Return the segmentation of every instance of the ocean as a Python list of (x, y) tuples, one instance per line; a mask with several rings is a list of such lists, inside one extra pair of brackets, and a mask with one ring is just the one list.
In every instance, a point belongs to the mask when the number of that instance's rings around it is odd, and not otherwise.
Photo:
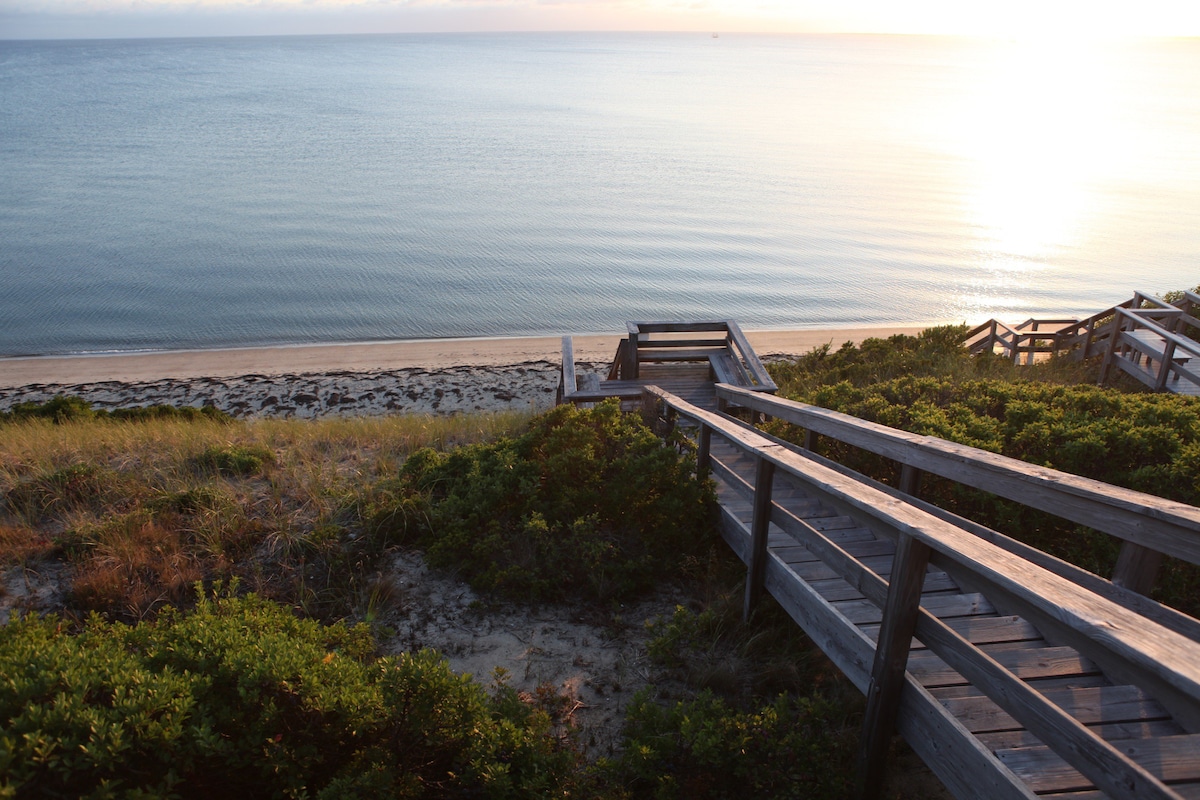
[(732, 318), (751, 329), (913, 324), (1088, 315), (1141, 291), (1161, 292), (1200, 284), (1200, 39), (1096, 43), (898, 36), (574, 33), (414, 35), (0, 42), (0, 356), (429, 338), (621, 331), (626, 320)]

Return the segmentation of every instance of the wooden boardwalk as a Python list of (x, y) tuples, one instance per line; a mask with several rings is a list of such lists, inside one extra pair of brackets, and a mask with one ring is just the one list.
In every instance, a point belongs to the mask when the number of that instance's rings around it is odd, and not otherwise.
[(1080, 360), (1103, 358), (1099, 383), (1103, 385), (1114, 371), (1122, 371), (1155, 390), (1200, 397), (1200, 342), (1194, 337), (1200, 337), (1200, 296), (1188, 291), (1174, 304), (1137, 291), (1130, 300), (1085, 319), (1029, 319), (1014, 328), (992, 319), (968, 332), (965, 344), (972, 353), (994, 353), (1026, 365), (1052, 356)]
[[(1200, 564), (1200, 509), (1034, 466), (938, 439), (910, 434), (718, 381), (712, 373), (693, 368), (689, 376), (677, 371), (639, 374), (642, 408), (668, 424), (689, 425), (699, 443), (699, 467), (717, 481), (724, 539), (747, 565), (747, 612), (767, 591), (868, 698), (860, 759), (861, 797), (874, 797), (881, 784), (891, 732), (899, 731), (957, 798), (1200, 798), (1200, 622), (1146, 598), (1163, 554)], [(1104, 579), (921, 501), (918, 490), (922, 473), (936, 474), (1044, 510), (1123, 540), (1121, 556), (1113, 580)], [(717, 409), (730, 406), (787, 420), (803, 428), (808, 437), (832, 437), (896, 461), (899, 489), (882, 485), (798, 446), (777, 440)], [(678, 392), (648, 382), (672, 382)]]

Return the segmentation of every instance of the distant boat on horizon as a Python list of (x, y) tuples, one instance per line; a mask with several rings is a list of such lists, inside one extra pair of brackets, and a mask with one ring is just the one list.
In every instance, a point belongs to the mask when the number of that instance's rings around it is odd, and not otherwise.
[(715, 32), (712, 34), (712, 38), (719, 38), (719, 36), (717, 32)]

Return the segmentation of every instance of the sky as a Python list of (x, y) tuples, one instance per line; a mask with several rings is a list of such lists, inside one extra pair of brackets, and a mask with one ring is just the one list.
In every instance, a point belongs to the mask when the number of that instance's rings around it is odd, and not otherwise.
[(840, 32), (983, 35), (1007, 37), (1042, 36), (1200, 36), (1200, 3), (1195, 0), (885, 0), (0, 0), (0, 39), (55, 38), (88, 38), (345, 33), (517, 31), (687, 31), (795, 33)]

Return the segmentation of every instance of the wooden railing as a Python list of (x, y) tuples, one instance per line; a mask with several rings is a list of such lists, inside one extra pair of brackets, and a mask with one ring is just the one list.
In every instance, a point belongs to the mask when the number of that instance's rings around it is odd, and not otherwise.
[(969, 331), (963, 343), (972, 354), (995, 353), (1019, 364), (1023, 356), (1026, 363), (1032, 363), (1038, 354), (1059, 355), (1063, 348), (1061, 331), (1073, 328), (1079, 324), (1076, 319), (1029, 319), (1014, 328), (993, 319)]
[(1200, 330), (1200, 319), (1194, 314), (1200, 306), (1200, 296), (1188, 290), (1178, 302), (1172, 304), (1142, 292), (1135, 292), (1131, 299), (1083, 320), (1047, 319), (1029, 319), (1014, 328), (997, 320), (990, 320), (970, 330), (963, 343), (973, 355), (988, 353), (1000, 355), (1017, 363), (1033, 363), (1039, 355), (1079, 360), (1104, 356), (1100, 384), (1106, 381), (1114, 365), (1157, 390), (1178, 388), (1173, 383), (1183, 378), (1200, 388), (1200, 380), (1190, 371), (1189, 364), (1199, 356), (1197, 334)]
[[(685, 417), (697, 426), (699, 465), (752, 502), (749, 542), (737, 534), (729, 541), (747, 564), (746, 607), (768, 590), (867, 697), (861, 754), (862, 797), (874, 796), (879, 788), (886, 748), (893, 722), (959, 796), (1031, 799), (1032, 792), (905, 670), (914, 636), (1094, 784), (1113, 798), (1179, 798), (1179, 794), (1122, 750), (1082, 724), (922, 605), (921, 587), (930, 563), (1012, 608), (1058, 642), (1071, 646), (1104, 669), (1149, 689), (1191, 730), (1200, 730), (1200, 642), (1194, 621), (1115, 585), (1101, 592), (1102, 579), (1079, 580), (1081, 571), (1016, 545), (901, 493), (880, 486), (718, 413), (704, 411), (654, 386), (646, 389), (647, 410)], [(1135, 546), (1168, 552), (1196, 563), (1200, 556), (1200, 510), (1031, 466), (962, 446), (900, 432), (824, 410), (722, 385), (717, 393), (727, 401), (794, 422), (815, 435), (831, 436), (895, 459), (908, 470), (933, 472), (1063, 515), (1126, 539)], [(783, 472), (814, 496), (894, 539), (898, 547), (887, 581), (771, 497), (777, 473)], [(767, 549), (767, 534), (772, 524), (788, 532), (884, 611), (876, 645)], [(752, 483), (711, 457), (714, 436), (753, 459), (757, 466)]]
[(1200, 298), (1189, 292), (1185, 295), (1186, 308), (1163, 304), (1145, 308), (1116, 308), (1115, 331), (1109, 342), (1109, 346), (1100, 376), (1101, 385), (1106, 381), (1114, 365), (1160, 392), (1168, 387), (1168, 383), (1182, 380), (1194, 385), (1200, 385), (1200, 372), (1196, 371), (1200, 354), (1200, 343), (1186, 335), (1189, 328), (1200, 330), (1200, 322), (1189, 312), (1200, 302)]
[(733, 319), (701, 322), (627, 322), (628, 337), (622, 343), (609, 378), (638, 379), (642, 362), (660, 362), (709, 360), (719, 380), (751, 388), (756, 391), (776, 391), (777, 387), (737, 323)]
[(1163, 554), (1200, 565), (1200, 508), (1040, 466), (954, 442), (895, 429), (823, 408), (772, 396), (753, 395), (731, 385), (717, 386), (718, 401), (735, 403), (757, 413), (780, 419), (806, 430), (805, 449), (813, 450), (816, 436), (824, 436), (893, 460), (900, 468), (898, 487), (907, 495), (916, 497), (921, 473), (928, 473), (1008, 499), (1118, 538), (1123, 543), (1111, 583), (995, 532), (980, 533), (989, 541), (1127, 605), (1159, 618), (1159, 622), (1200, 640), (1200, 625), (1194, 619), (1133, 597), (1150, 593)]

